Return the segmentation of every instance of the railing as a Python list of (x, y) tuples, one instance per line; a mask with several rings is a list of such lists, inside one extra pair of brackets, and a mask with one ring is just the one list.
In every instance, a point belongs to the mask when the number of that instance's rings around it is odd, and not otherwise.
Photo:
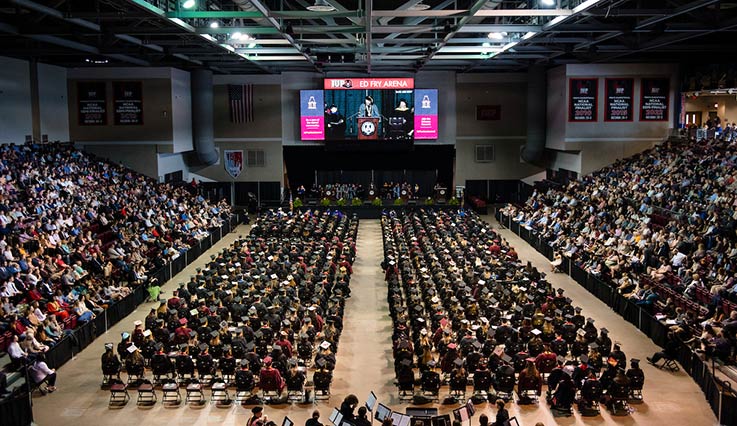
[[(93, 320), (71, 331), (46, 353), (46, 362), (50, 368), (58, 368), (84, 349), (98, 337), (106, 333), (109, 329), (131, 313), (148, 298), (148, 290), (141, 284), (126, 297), (112, 304)], [(212, 229), (207, 237), (201, 240), (177, 258), (149, 274), (150, 278), (157, 278), (160, 284), (165, 283), (181, 271), (222, 238), (233, 230), (240, 223), (241, 217), (237, 214), (233, 214), (222, 226)], [(32, 400), (26, 392), (0, 402), (0, 423), (4, 426), (28, 426), (32, 421)]]
[[(622, 295), (612, 286), (581, 268), (572, 260), (564, 256), (560, 269), (565, 272), (575, 281), (603, 302), (650, 338), (659, 346), (663, 347), (666, 343), (669, 326), (655, 318), (650, 313)], [(732, 391), (731, 385), (716, 378), (714, 372), (700, 356), (684, 344), (679, 349), (677, 360), (683, 368), (701, 388), (707, 400), (718, 419), (720, 424), (737, 425), (737, 397)], [(538, 233), (521, 226), (510, 217), (497, 211), (495, 215), (500, 224), (519, 236), (547, 258), (553, 260), (554, 250), (541, 237)]]

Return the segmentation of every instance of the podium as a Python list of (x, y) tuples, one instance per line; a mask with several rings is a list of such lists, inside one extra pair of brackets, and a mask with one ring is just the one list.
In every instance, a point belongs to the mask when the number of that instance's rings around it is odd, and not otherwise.
[(358, 140), (378, 140), (378, 132), (379, 118), (371, 117), (359, 117), (357, 121), (358, 129)]
[(370, 201), (374, 201), (372, 200), (376, 199), (376, 193), (375, 189), (372, 188), (368, 190), (368, 200)]
[(436, 187), (435, 190), (435, 201), (438, 203), (444, 203), (447, 201), (448, 197), (448, 192), (447, 188), (440, 187)]

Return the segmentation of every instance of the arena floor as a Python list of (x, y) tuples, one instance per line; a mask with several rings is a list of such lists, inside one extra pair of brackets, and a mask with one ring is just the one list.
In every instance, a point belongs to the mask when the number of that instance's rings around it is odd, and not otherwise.
[[(394, 385), (391, 352), (391, 321), (388, 315), (385, 286), (379, 264), (382, 257), (382, 238), (378, 220), (363, 220), (360, 224), (358, 238), (358, 252), (351, 284), (353, 297), (348, 299), (330, 401), (320, 404), (265, 406), (265, 414), (279, 425), (284, 416), (289, 416), (297, 426), (302, 426), (315, 407), (321, 411), (323, 423), (329, 423), (327, 418), (333, 407), (338, 406), (344, 397), (353, 392), (362, 402), (373, 389), (381, 402), (401, 412), (408, 405), (399, 403)], [(135, 405), (136, 390), (131, 391), (132, 402), (120, 409), (108, 409), (109, 391), (100, 390), (101, 373), (99, 361), (105, 342), (117, 342), (121, 332), (133, 330), (133, 321), (143, 319), (153, 304), (143, 304), (131, 315), (89, 346), (59, 370), (58, 392), (34, 399), (34, 415), (36, 423), (41, 426), (134, 425), (245, 425), (251, 408), (234, 405), (228, 408), (219, 408), (209, 403), (200, 409), (182, 405), (176, 408), (165, 408), (160, 403), (150, 408), (140, 408)], [(516, 416), (521, 425), (534, 425), (537, 421), (548, 425), (687, 425), (691, 426), (714, 425), (718, 423), (699, 388), (684, 372), (672, 373), (661, 371), (643, 361), (642, 366), (646, 376), (643, 404), (632, 405), (634, 411), (630, 416), (613, 417), (604, 409), (599, 417), (582, 418), (577, 412), (572, 417), (554, 418), (543, 399), (538, 406), (519, 406), (515, 403), (507, 404), (510, 414)], [(644, 359), (658, 349), (649, 339), (564, 274), (548, 275), (554, 286), (563, 288), (586, 315), (595, 319), (598, 326), (605, 323), (613, 340), (620, 342), (628, 358)], [(236, 232), (225, 237), (208, 252), (164, 286), (167, 298), (178, 282), (187, 280), (196, 268), (206, 263), (210, 254), (228, 245), (240, 234), (248, 232), (248, 226), (240, 226)], [(522, 240), (510, 232), (502, 229), (501, 234), (514, 246), (523, 262), (529, 260), (542, 271), (549, 271), (548, 261)], [(476, 417), (483, 411), (493, 420), (494, 411), (489, 404), (477, 407)], [(456, 406), (438, 406), (440, 413), (450, 412)], [(494, 219), (489, 215), (488, 220), (496, 226)]]

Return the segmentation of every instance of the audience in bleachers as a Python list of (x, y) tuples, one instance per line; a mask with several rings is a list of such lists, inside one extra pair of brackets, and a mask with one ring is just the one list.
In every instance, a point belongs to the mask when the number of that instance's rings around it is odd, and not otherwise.
[(63, 329), (92, 320), (108, 306), (131, 292), (131, 286), (143, 284), (147, 279), (147, 272), (176, 258), (193, 243), (208, 235), (208, 230), (218, 226), (230, 216), (230, 207), (224, 202), (213, 204), (198, 196), (189, 193), (187, 188), (157, 183), (150, 178), (76, 150), (70, 145), (54, 144), (42, 145), (0, 145), (0, 334), (6, 342), (0, 345), (1, 351), (18, 337), (27, 357), (44, 352), (63, 336)]
[[(211, 261), (186, 283), (180, 283), (179, 288), (143, 321), (137, 321), (131, 333), (124, 333), (117, 352), (124, 364), (131, 348), (140, 348), (145, 364), (151, 366), (155, 381), (178, 379), (180, 383), (193, 378), (209, 382), (215, 377), (231, 376), (230, 383), (243, 382), (280, 395), (286, 390), (300, 390), (306, 379), (304, 372), (314, 364), (318, 370), (314, 375), (315, 387), (329, 386), (339, 347), (345, 298), (350, 297), (350, 279), (356, 251), (355, 241), (358, 221), (339, 212), (306, 212), (300, 215), (279, 211), (266, 212), (254, 223), (248, 236), (241, 237), (230, 247), (211, 257)], [(244, 373), (234, 373), (237, 362)]]
[[(606, 328), (597, 329), (593, 319), (584, 317), (580, 308), (574, 306), (562, 289), (554, 289), (542, 273), (528, 263), (523, 264), (509, 245), (473, 212), (461, 210), (452, 213), (421, 210), (417, 212), (387, 212), (382, 216), (385, 256), (383, 265), (389, 290), (390, 312), (395, 325), (393, 334), (395, 370), (401, 391), (406, 385), (411, 390), (417, 381), (414, 366), (420, 371), (419, 379), (423, 392), (437, 388), (438, 375), (432, 371), (439, 365), (443, 381), (449, 384), (450, 395), (464, 393), (469, 381), (473, 381), (474, 397), (492, 398), (490, 387), (499, 398), (510, 399), (516, 383), (515, 373), (520, 373), (517, 392), (521, 402), (537, 399), (545, 382), (552, 407), (568, 413), (573, 402), (567, 386), (575, 392), (604, 370), (605, 360), (613, 371), (626, 368), (626, 358), (617, 345), (613, 347)], [(609, 386), (604, 386), (603, 399), (608, 398)], [(561, 381), (562, 376), (573, 377), (569, 383)], [(595, 371), (592, 379), (585, 371)]]
[[(737, 176), (734, 171), (737, 160), (737, 145), (728, 138), (687, 143), (666, 143), (628, 159), (622, 160), (562, 187), (534, 192), (523, 206), (509, 205), (502, 212), (543, 239), (561, 256), (570, 258), (589, 273), (609, 283), (639, 305), (673, 323), (684, 341), (693, 333), (700, 334), (704, 323), (719, 325), (737, 306), (737, 236)], [(725, 361), (732, 361), (735, 341), (734, 330), (727, 330), (723, 336), (704, 335), (707, 351), (717, 353)], [(727, 351), (723, 338), (731, 347)]]

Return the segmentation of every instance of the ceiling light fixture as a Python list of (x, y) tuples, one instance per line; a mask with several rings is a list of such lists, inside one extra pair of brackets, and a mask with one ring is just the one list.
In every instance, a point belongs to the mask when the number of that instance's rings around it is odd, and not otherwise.
[(243, 36), (243, 34), (239, 32), (235, 32), (231, 35), (231, 39), (236, 40), (240, 40)]
[(315, 1), (314, 5), (310, 6), (307, 7), (307, 10), (315, 12), (331, 12), (337, 10), (325, 0), (315, 0)]
[(430, 9), (431, 6), (427, 4), (424, 4), (423, 1), (419, 1), (419, 2), (409, 7), (408, 10), (415, 11), (422, 11)]
[(182, 8), (186, 9), (190, 9), (196, 6), (196, 0), (184, 0), (181, 5), (182, 5)]
[(540, 3), (542, 6), (551, 7), (556, 5), (556, 0), (540, 0)]
[(216, 21), (211, 21), (209, 25), (209, 26), (211, 29), (215, 29), (219, 28), (219, 23)]
[(490, 32), (488, 35), (489, 40), (490, 39), (497, 40), (502, 40), (507, 34), (506, 32)]

